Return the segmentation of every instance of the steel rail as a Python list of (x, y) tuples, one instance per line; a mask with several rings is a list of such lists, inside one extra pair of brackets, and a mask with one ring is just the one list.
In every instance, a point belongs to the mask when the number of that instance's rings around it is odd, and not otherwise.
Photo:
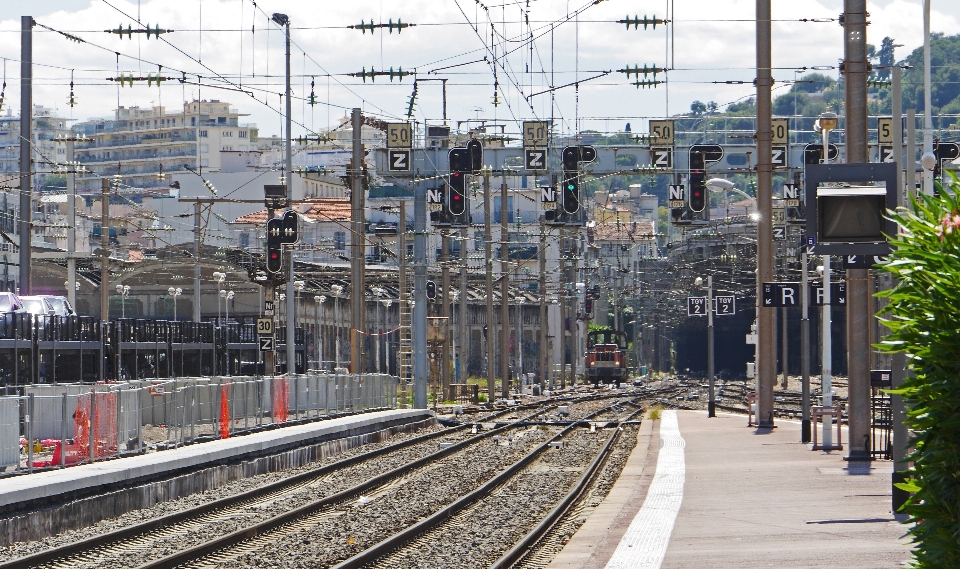
[[(352, 557), (332, 567), (332, 569), (359, 569), (367, 565), (427, 532), (441, 525), (449, 519), (486, 496), (505, 483), (537, 458), (554, 443), (574, 429), (576, 425), (570, 425), (491, 479), (471, 492), (406, 529), (394, 534)], [(607, 411), (609, 407), (590, 414), (587, 418), (592, 417)]]
[[(577, 482), (557, 505), (534, 527), (496, 561), (490, 565), (488, 569), (504, 569), (511, 567), (525, 558), (548, 532), (552, 530), (568, 511), (572, 505), (580, 500), (594, 483), (613, 446), (620, 436), (622, 431), (618, 428), (612, 433), (603, 447)], [(630, 414), (623, 422), (631, 421), (635, 416), (644, 410), (640, 409)]]
[[(171, 569), (199, 559), (275, 529), (338, 503), (343, 502), (409, 473), (436, 460), (457, 452), (484, 439), (514, 427), (512, 423), (484, 432), (480, 436), (468, 439), (367, 480), (355, 486), (332, 495), (314, 501), (264, 521), (165, 557), (140, 565), (137, 569)], [(527, 420), (548, 411), (549, 407), (522, 419)]]

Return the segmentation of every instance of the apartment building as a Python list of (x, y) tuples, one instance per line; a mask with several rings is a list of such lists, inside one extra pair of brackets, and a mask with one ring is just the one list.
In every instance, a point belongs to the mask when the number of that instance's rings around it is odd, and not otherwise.
[(92, 119), (74, 125), (73, 132), (91, 137), (91, 143), (76, 146), (76, 159), (91, 172), (77, 177), (78, 189), (99, 189), (101, 178), (122, 175), (124, 184), (139, 188), (166, 187), (170, 180), (159, 176), (192, 170), (219, 172), (222, 166), (221, 152), (244, 152), (256, 149), (257, 125), (239, 124), (240, 117), (245, 116), (227, 103), (216, 100), (185, 102), (181, 112), (168, 113), (165, 107), (158, 106), (149, 108), (132, 107), (116, 109), (113, 117)]
[[(37, 188), (42, 189), (45, 183), (46, 176), (55, 170), (54, 162), (65, 162), (65, 144), (55, 142), (56, 137), (69, 135), (70, 129), (68, 122), (74, 120), (60, 116), (57, 110), (40, 105), (34, 105), (32, 128), (34, 172), (38, 173), (35, 183)], [(11, 185), (8, 180), (19, 172), (21, 121), (19, 115), (12, 114), (12, 109), (8, 107), (5, 116), (0, 117), (0, 173), (5, 185)]]

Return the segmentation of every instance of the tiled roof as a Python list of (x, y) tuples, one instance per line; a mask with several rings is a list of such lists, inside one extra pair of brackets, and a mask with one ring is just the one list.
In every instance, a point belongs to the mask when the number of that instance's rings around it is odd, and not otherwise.
[[(349, 198), (317, 198), (301, 202), (298, 209), (301, 215), (315, 221), (323, 222), (332, 221), (351, 221), (351, 204)], [(264, 225), (267, 220), (267, 210), (263, 209), (237, 218), (233, 223)]]

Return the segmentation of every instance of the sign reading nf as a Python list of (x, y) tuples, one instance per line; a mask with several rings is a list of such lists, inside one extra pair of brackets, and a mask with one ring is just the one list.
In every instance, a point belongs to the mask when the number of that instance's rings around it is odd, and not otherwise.
[(669, 207), (675, 209), (684, 208), (686, 203), (685, 196), (685, 186), (681, 184), (682, 185), (669, 185), (668, 190), (668, 195)]

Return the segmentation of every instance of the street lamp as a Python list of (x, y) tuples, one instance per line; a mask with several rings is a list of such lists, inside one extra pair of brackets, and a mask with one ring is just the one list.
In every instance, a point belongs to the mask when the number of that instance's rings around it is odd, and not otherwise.
[(229, 301), (235, 297), (235, 292), (231, 290), (229, 291), (221, 289), (219, 292), (219, 297), (225, 299), (224, 303), (226, 314), (225, 323), (229, 323)]
[[(708, 409), (708, 417), (715, 417), (715, 401), (714, 344), (713, 303), (712, 275), (708, 275), (707, 280), (707, 293), (706, 308), (708, 320), (707, 333), (707, 368), (709, 390)], [(703, 278), (697, 277), (694, 282), (698, 288), (702, 288), (703, 284)]]
[(167, 290), (168, 294), (173, 297), (174, 301), (174, 321), (178, 320), (177, 319), (177, 299), (182, 293), (182, 288), (175, 288), (171, 286)]
[[(830, 280), (830, 269), (831, 259), (829, 255), (823, 255), (823, 266), (818, 267), (818, 272), (822, 274), (823, 279), (822, 334), (823, 347), (821, 351), (822, 359), (821, 381), (822, 397), (822, 407), (832, 407), (832, 354)], [(826, 112), (821, 114), (814, 126), (815, 132), (822, 134), (823, 164), (829, 164), (829, 132), (838, 126), (838, 119), (836, 113)], [(832, 427), (833, 419), (832, 415), (823, 415), (823, 448), (832, 448)]]
[[(219, 288), (222, 286), (226, 278), (226, 274), (222, 272), (214, 272), (212, 276), (213, 276), (217, 283)], [(217, 324), (220, 325), (220, 299), (223, 295), (224, 290), (220, 290), (220, 294), (217, 298), (218, 304), (218, 313)]]
[(335, 300), (335, 313), (334, 320), (336, 328), (335, 329), (335, 371), (340, 368), (340, 327), (339, 304), (339, 299), (344, 287), (340, 285), (332, 285), (330, 288)]
[[(380, 342), (380, 332), (382, 328), (380, 320), (380, 306), (379, 302), (375, 301), (376, 307), (376, 321), (379, 328), (375, 336), (375, 344), (376, 354), (375, 363), (376, 373), (380, 374), (380, 361), (381, 357)], [(373, 287), (371, 290), (378, 298), (382, 296), (385, 291), (383, 288), (377, 287)]]
[(121, 318), (125, 320), (125, 302), (126, 298), (128, 298), (130, 290), (130, 286), (126, 285), (122, 285), (118, 284), (116, 288), (117, 293), (121, 296), (121, 306), (122, 314)]
[[(460, 356), (457, 350), (457, 346), (456, 342), (457, 334), (451, 334), (451, 338), (453, 350), (455, 371), (455, 377), (458, 383), (461, 383), (460, 378), (460, 364), (461, 366)], [(454, 309), (456, 305), (460, 297), (460, 290), (452, 290), (450, 293)], [(458, 328), (462, 326), (462, 322), (458, 322)], [(455, 310), (451, 314), (457, 314), (459, 313)], [(464, 348), (461, 344), (461, 350)]]
[[(386, 320), (387, 318), (387, 311), (393, 303), (393, 300), (389, 298), (385, 298), (380, 300), (380, 304), (382, 304), (384, 309), (383, 312), (383, 319)], [(390, 371), (390, 358), (385, 358), (387, 359), (386, 363), (387, 373), (391, 372)], [(380, 322), (380, 329), (382, 330), (386, 328), (383, 322)], [(390, 346), (389, 340), (387, 343), (387, 350)]]
[(324, 303), (327, 297), (323, 295), (314, 295), (315, 305), (316, 351), (318, 359), (318, 369), (323, 370), (323, 346), (321, 333), (322, 327), (319, 314), (321, 305)]

